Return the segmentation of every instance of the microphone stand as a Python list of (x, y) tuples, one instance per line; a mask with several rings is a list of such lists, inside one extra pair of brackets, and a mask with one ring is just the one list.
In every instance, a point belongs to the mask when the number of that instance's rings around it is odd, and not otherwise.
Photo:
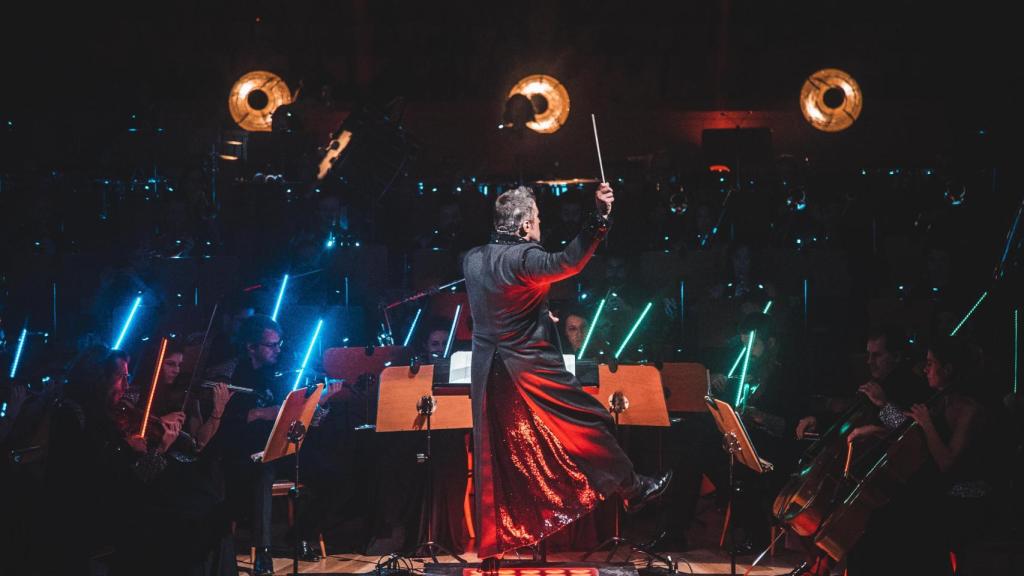
[(393, 344), (393, 333), (388, 312), (393, 309), (404, 304), (418, 300), (428, 296), (434, 295), (448, 288), (452, 287), (465, 281), (465, 277), (461, 279), (438, 286), (428, 288), (400, 300), (382, 306), (381, 309), (384, 316), (385, 324), (388, 338)]

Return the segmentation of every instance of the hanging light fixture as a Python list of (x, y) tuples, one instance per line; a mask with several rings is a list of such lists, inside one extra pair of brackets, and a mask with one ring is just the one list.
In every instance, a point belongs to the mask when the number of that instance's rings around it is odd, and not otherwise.
[[(525, 77), (515, 84), (507, 95), (506, 116), (511, 107), (514, 111), (518, 107), (508, 105), (509, 102), (528, 100), (532, 108), (533, 117), (524, 119), (526, 127), (538, 133), (547, 134), (557, 132), (566, 121), (570, 110), (570, 102), (569, 95), (565, 87), (556, 79), (547, 75), (538, 74)], [(505, 117), (505, 123), (499, 127), (503, 128), (514, 127), (517, 119)]]
[(827, 132), (837, 132), (849, 128), (859, 117), (863, 103), (863, 95), (857, 82), (847, 73), (839, 69), (827, 68), (818, 71), (809, 76), (803, 85), (800, 96), (801, 109), (806, 120), (816, 129)]
[(267, 71), (258, 70), (246, 73), (235, 82), (229, 94), (228, 104), (233, 120), (244, 130), (269, 132), (272, 128), (272, 115), (278, 107), (292, 102), (292, 95), (286, 83), (277, 75)]

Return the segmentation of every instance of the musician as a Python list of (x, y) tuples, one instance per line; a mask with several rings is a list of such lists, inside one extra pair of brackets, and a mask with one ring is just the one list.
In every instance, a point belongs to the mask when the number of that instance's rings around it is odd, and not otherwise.
[[(159, 417), (177, 416), (183, 419), (183, 428), (195, 441), (195, 449), (201, 450), (218, 431), (225, 406), (232, 394), (225, 383), (211, 383), (211, 388), (199, 389), (189, 392), (190, 379), (182, 376), (182, 368), (184, 361), (184, 347), (175, 341), (170, 341), (165, 352), (153, 401), (151, 413)], [(144, 404), (149, 390), (138, 388), (135, 394), (136, 405)]]
[(123, 542), (139, 528), (131, 509), (144, 501), (141, 483), (151, 481), (162, 467), (160, 455), (174, 442), (180, 429), (180, 418), (167, 418), (152, 425), (153, 434), (145, 439), (138, 437), (140, 419), (127, 414), (122, 401), (129, 377), (127, 354), (100, 346), (93, 346), (85, 350), (75, 361), (69, 373), (65, 393), (51, 418), (45, 489), (48, 496), (48, 526), (54, 531), (53, 537), (62, 543), (61, 553), (55, 558), (57, 573), (87, 573), (89, 556), (99, 548)]
[(451, 324), (451, 320), (442, 318), (437, 316), (432, 316), (423, 323), (424, 332), (425, 336), (419, 342), (419, 350), (418, 355), (420, 363), (425, 364), (433, 364), (435, 360), (439, 358), (443, 355), (447, 339)]
[[(571, 312), (565, 316), (563, 321), (566, 341), (571, 348), (572, 353), (577, 355), (585, 339), (589, 324), (588, 320), (578, 312)], [(569, 349), (564, 352), (568, 353)]]
[[(743, 317), (738, 326), (738, 336), (745, 349), (750, 343), (751, 331), (754, 335), (744, 381), (745, 389), (743, 399), (738, 401), (743, 373), (742, 365), (738, 366), (732, 380), (721, 374), (713, 374), (711, 380), (714, 394), (736, 405), (753, 443), (761, 457), (773, 464), (773, 470), (765, 474), (751, 474), (743, 466), (736, 469), (736, 483), (740, 486), (733, 503), (733, 519), (742, 534), (735, 544), (738, 552), (756, 551), (767, 546), (770, 529), (771, 504), (796, 462), (801, 448), (790, 433), (800, 412), (806, 387), (796, 361), (778, 337), (772, 317), (760, 312), (752, 312)], [(719, 489), (717, 495), (721, 505), (728, 494), (729, 478), (727, 453), (721, 449), (721, 433), (715, 429), (706, 435), (700, 448), (706, 467), (703, 471)], [(684, 502), (684, 510), (693, 510), (695, 494), (691, 493), (689, 502)], [(680, 472), (693, 471), (683, 461)]]
[(942, 509), (946, 511), (948, 520), (945, 532), (950, 549), (959, 551), (971, 540), (977, 537), (979, 529), (993, 523), (992, 497), (995, 459), (987, 457), (983, 448), (997, 444), (984, 440), (992, 437), (992, 431), (983, 405), (969, 394), (971, 368), (974, 364), (969, 348), (954, 338), (943, 338), (932, 343), (929, 347), (924, 368), (929, 387), (935, 392), (943, 392), (934, 409), (923, 403), (914, 404), (907, 413), (920, 427), (925, 437), (929, 453), (942, 476), (944, 493)]
[[(869, 399), (879, 410), (879, 422), (855, 428), (847, 438), (852, 440), (865, 435), (884, 435), (886, 431), (897, 427), (906, 420), (905, 412), (913, 403), (924, 401), (929, 395), (924, 383), (914, 374), (908, 361), (907, 338), (904, 331), (900, 327), (889, 326), (871, 331), (866, 343), (866, 364), (871, 378), (859, 387), (858, 391)], [(802, 438), (806, 432), (815, 432), (829, 426), (834, 415), (828, 414), (804, 416), (796, 425), (795, 432), (797, 438)]]
[[(219, 418), (213, 411), (208, 419), (220, 422), (219, 430), (210, 442), (210, 449), (217, 453), (224, 465), (227, 484), (227, 496), (236, 510), (251, 506), (256, 561), (253, 575), (270, 574), (274, 571), (270, 553), (272, 488), (277, 474), (287, 478), (295, 462), (289, 459), (280, 459), (271, 463), (255, 462), (253, 456), (264, 448), (280, 408), (280, 404), (293, 384), (277, 377), (276, 369), (283, 343), (281, 326), (268, 316), (257, 314), (245, 319), (239, 329), (239, 340), (244, 348), (234, 360), (209, 368), (206, 379), (249, 389), (255, 393), (236, 393), (231, 396)], [(321, 557), (309, 542), (320, 530), (318, 523), (324, 521), (327, 510), (312, 505), (309, 497), (299, 500), (303, 507), (311, 511), (299, 511), (300, 556), (306, 561), (318, 561)], [(303, 466), (306, 484), (311, 492), (325, 495), (330, 491), (322, 486), (331, 480), (322, 459), (315, 449), (317, 442), (311, 429), (303, 446)], [(321, 406), (341, 391), (341, 385), (332, 385), (321, 396)]]
[(609, 228), (613, 191), (605, 182), (595, 192), (596, 213), (563, 252), (547, 253), (540, 245), (540, 216), (532, 190), (522, 187), (505, 192), (495, 202), (493, 242), (470, 250), (462, 263), (474, 326), (472, 372), (474, 478), (479, 532), (478, 553), (481, 558), (496, 558), (508, 551), (533, 544), (589, 513), (603, 497), (617, 494), (623, 496), (628, 511), (633, 511), (663, 494), (671, 479), (671, 471), (658, 479), (637, 475), (612, 433), (612, 421), (607, 408), (583, 391), (578, 381), (566, 370), (553, 338), (547, 298), (551, 283), (580, 273)]
[(985, 415), (981, 404), (966, 394), (973, 361), (967, 345), (954, 338), (942, 337), (929, 344), (925, 365), (925, 375), (934, 396), (928, 403), (915, 403), (904, 414), (916, 424), (924, 438), (931, 465), (918, 470), (904, 489), (896, 492), (889, 504), (873, 512), (864, 535), (848, 555), (849, 575), (918, 573), (927, 574), (951, 574), (949, 552), (960, 548), (994, 518), (987, 498), (990, 493), (990, 460), (984, 457), (981, 439), (985, 429)]
[(210, 420), (220, 421), (219, 429), (208, 445), (220, 458), (224, 465), (226, 480), (226, 495), (236, 514), (251, 510), (252, 518), (253, 541), (256, 551), (255, 575), (272, 574), (273, 567), (269, 549), (271, 542), (271, 493), (276, 474), (273, 465), (252, 461), (252, 455), (263, 449), (271, 431), (279, 408), (279, 400), (283, 391), (276, 389), (275, 369), (283, 344), (281, 327), (268, 316), (254, 315), (247, 318), (240, 324), (238, 338), (243, 347), (241, 353), (233, 359), (210, 368), (207, 372), (207, 380), (228, 383), (253, 390), (259, 394), (236, 394), (229, 400), (220, 416), (211, 413)]

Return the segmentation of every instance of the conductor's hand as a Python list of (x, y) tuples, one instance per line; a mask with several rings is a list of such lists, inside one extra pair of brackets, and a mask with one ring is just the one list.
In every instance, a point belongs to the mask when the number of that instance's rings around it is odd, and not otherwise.
[(595, 192), (595, 202), (598, 213), (608, 216), (611, 211), (614, 200), (613, 190), (606, 182), (601, 184)]

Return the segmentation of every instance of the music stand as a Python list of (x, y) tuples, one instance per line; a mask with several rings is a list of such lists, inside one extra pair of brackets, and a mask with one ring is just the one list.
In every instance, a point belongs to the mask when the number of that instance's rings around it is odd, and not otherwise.
[[(607, 402), (614, 421), (614, 433), (618, 441), (620, 425), (666, 427), (670, 425), (660, 373), (652, 366), (620, 366), (614, 372), (606, 365), (600, 365), (599, 373), (598, 401)], [(645, 547), (634, 543), (621, 536), (621, 505), (615, 505), (614, 535), (590, 550), (581, 558), (584, 562), (594, 553), (608, 547), (609, 552), (605, 562), (610, 562), (620, 547), (627, 546), (632, 553), (637, 552), (646, 557), (649, 565), (655, 560), (663, 562), (671, 573), (675, 568), (671, 559), (652, 552)]]
[[(259, 455), (264, 464), (295, 453), (293, 485), (289, 491), (296, 513), (296, 526), (300, 509), (298, 504), (299, 492), (299, 457), (298, 453), (312, 419), (325, 385), (323, 382), (313, 386), (296, 389), (290, 392), (281, 406), (265, 448)], [(293, 558), (293, 566), (294, 574), (299, 574), (298, 560), (300, 553), (299, 545), (300, 537), (297, 529), (294, 535)]]
[[(729, 497), (728, 502), (729, 510), (733, 511), (734, 497), (736, 489), (734, 481), (734, 465), (737, 458), (743, 464), (758, 474), (770, 471), (773, 467), (771, 463), (764, 460), (759, 457), (747, 432), (742, 422), (731, 405), (723, 401), (707, 396), (705, 400), (718, 428), (723, 433), (723, 448), (729, 453)], [(731, 549), (730, 554), (732, 576), (736, 576), (736, 546), (735, 529), (736, 523), (730, 518)]]
[[(433, 526), (433, 463), (431, 447), (432, 429), (463, 429), (472, 428), (471, 402), (469, 396), (442, 396), (436, 397), (432, 395), (433, 376), (433, 366), (422, 366), (415, 370), (407, 366), (385, 368), (380, 376), (377, 423), (377, 432), (410, 431), (426, 431), (426, 452), (417, 456), (418, 462), (426, 464), (426, 481), (427, 539), (415, 547), (410, 557), (415, 557), (422, 549), (435, 563), (439, 562), (437, 556), (438, 551), (453, 557), (460, 563), (467, 563), (463, 558), (434, 541)], [(436, 427), (433, 420), (436, 412), (440, 417)]]
[(373, 404), (377, 391), (379, 376), (386, 367), (409, 364), (410, 349), (400, 346), (338, 347), (324, 349), (323, 362), (324, 370), (329, 378), (346, 380), (346, 387), (353, 393), (353, 400), (362, 401), (364, 410), (363, 423), (354, 428), (358, 431), (375, 429), (371, 415), (377, 410)]

